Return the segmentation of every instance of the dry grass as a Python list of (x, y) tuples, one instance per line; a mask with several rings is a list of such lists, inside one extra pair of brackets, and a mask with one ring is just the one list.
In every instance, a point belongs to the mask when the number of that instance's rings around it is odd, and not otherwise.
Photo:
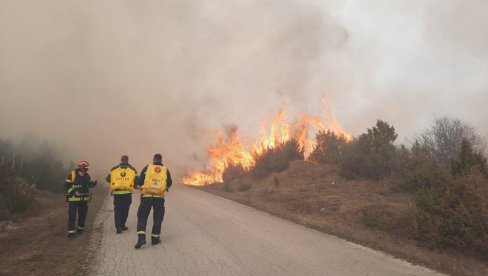
[[(444, 272), (456, 275), (488, 275), (488, 266), (479, 257), (470, 255), (465, 252), (435, 251), (419, 246), (412, 238), (412, 222), (414, 203), (414, 196), (410, 194), (393, 192), (397, 187), (390, 181), (369, 181), (347, 180), (339, 176), (337, 167), (329, 165), (320, 165), (303, 161), (293, 161), (287, 170), (280, 173), (274, 173), (263, 179), (255, 181), (245, 176), (226, 185), (226, 189), (234, 192), (225, 192), (220, 184), (203, 187), (201, 189), (236, 201), (330, 234), (389, 253), (394, 256)], [(252, 183), (249, 189), (240, 191), (239, 186), (243, 183)]]
[(93, 221), (105, 198), (104, 187), (97, 187), (94, 191), (93, 199), (89, 206), (89, 211), (86, 224), (85, 234), (72, 240), (67, 239), (67, 204), (63, 195), (46, 192), (38, 192), (35, 199), (35, 207), (28, 218), (22, 218), (17, 221), (0, 233), (0, 257), (2, 261), (0, 265), (0, 275), (84, 275), (91, 261), (93, 250), (89, 248), (89, 242), (91, 235), (96, 231), (92, 229)]

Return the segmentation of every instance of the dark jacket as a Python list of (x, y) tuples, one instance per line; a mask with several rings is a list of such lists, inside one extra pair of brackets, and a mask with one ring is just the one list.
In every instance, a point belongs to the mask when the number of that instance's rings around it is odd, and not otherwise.
[(78, 173), (79, 169), (76, 169), (75, 172), (76, 176), (74, 182), (73, 182), (71, 173), (68, 175), (65, 181), (65, 185), (66, 193), (71, 194), (69, 195), (74, 195), (77, 190), (78, 192), (79, 193), (87, 193), (89, 192), (89, 188), (93, 188), (96, 184), (95, 183), (91, 181), (91, 179), (90, 175), (86, 172), (85, 172), (84, 176), (79, 175)]
[[(143, 186), (144, 184), (146, 173), (148, 166), (145, 166), (141, 172), (141, 174), (139, 178), (139, 186)], [(172, 180), (171, 175), (169, 169), (167, 169), (167, 170), (166, 188), (168, 191), (172, 184)], [(153, 162), (153, 165), (157, 165), (164, 166), (161, 162)]]

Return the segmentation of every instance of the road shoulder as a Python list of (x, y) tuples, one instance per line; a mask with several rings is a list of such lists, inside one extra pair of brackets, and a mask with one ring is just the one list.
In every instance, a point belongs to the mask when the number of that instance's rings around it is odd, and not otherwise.
[(31, 217), (20, 219), (15, 222), (10, 222), (0, 234), (0, 258), (2, 262), (0, 266), (0, 275), (83, 275), (91, 263), (95, 250), (90, 244), (98, 230), (94, 226), (94, 220), (106, 198), (103, 187), (96, 187), (94, 191), (93, 199), (90, 203), (86, 224), (85, 233), (71, 240), (67, 236), (67, 204), (63, 195), (40, 191), (36, 195), (35, 210)]

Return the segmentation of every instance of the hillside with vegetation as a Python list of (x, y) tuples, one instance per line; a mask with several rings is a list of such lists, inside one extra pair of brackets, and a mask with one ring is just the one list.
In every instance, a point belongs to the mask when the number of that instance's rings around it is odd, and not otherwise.
[(258, 157), (254, 166), (248, 169), (238, 166), (228, 166), (223, 175), (224, 182), (203, 186), (200, 189), (252, 206), (322, 231), (336, 235), (454, 275), (486, 275), (488, 271), (488, 182), (488, 170), (484, 139), (471, 126), (457, 119), (444, 117), (436, 120), (431, 127), (412, 137), (411, 147), (396, 144), (397, 134), (394, 126), (380, 120), (365, 132), (349, 141), (331, 131), (319, 131), (316, 135), (316, 143), (310, 155), (306, 159), (301, 148), (292, 140), (268, 151)]

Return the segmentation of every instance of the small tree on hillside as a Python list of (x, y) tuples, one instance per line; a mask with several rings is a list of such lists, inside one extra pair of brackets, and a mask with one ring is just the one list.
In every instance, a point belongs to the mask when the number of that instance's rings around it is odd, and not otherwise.
[(461, 151), (462, 141), (465, 140), (470, 144), (475, 151), (480, 152), (484, 152), (486, 145), (485, 141), (476, 131), (472, 126), (458, 119), (456, 119), (445, 116), (441, 118), (436, 119), (433, 126), (415, 137), (414, 139), (423, 145), (427, 147), (440, 162), (447, 167), (451, 165), (453, 160), (456, 160), (459, 156)]
[(316, 135), (316, 144), (313, 149), (309, 157), (309, 160), (314, 162), (321, 163), (327, 163), (338, 164), (341, 157), (344, 147), (347, 142), (345, 138), (336, 134), (336, 133), (329, 130), (327, 131), (319, 131)]
[(267, 175), (272, 172), (279, 172), (283, 171), (287, 169), (290, 161), (297, 160), (304, 160), (304, 150), (298, 143), (295, 139), (293, 139), (283, 144), (278, 146), (275, 148), (269, 149), (259, 156), (255, 156), (255, 165), (251, 168), (251, 172), (254, 177), (257, 178), (268, 176)]
[(395, 156), (396, 147), (393, 144), (397, 137), (394, 127), (383, 121), (378, 120), (376, 126), (368, 130), (352, 143), (345, 148), (344, 157), (342, 163), (342, 171), (345, 176), (352, 177), (364, 177), (379, 178), (390, 174), (392, 170), (393, 160)]
[(395, 151), (394, 141), (397, 139), (398, 135), (397, 135), (394, 127), (389, 125), (388, 123), (380, 120), (378, 120), (376, 126), (372, 128), (367, 130), (367, 134), (362, 134), (359, 138), (359, 142), (363, 144), (373, 150), (385, 156), (390, 155)]
[(461, 151), (458, 159), (452, 160), (451, 165), (451, 171), (454, 176), (461, 176), (469, 173), (472, 168), (476, 167), (483, 173), (486, 178), (488, 176), (487, 158), (480, 152), (476, 152), (471, 145), (467, 140), (462, 140)]
[(410, 156), (398, 165), (402, 180), (401, 187), (404, 191), (410, 192), (414, 192), (418, 189), (423, 188), (440, 187), (450, 179), (450, 171), (445, 167), (434, 157), (432, 155), (431, 151), (426, 147), (417, 142), (415, 142), (410, 151)]

